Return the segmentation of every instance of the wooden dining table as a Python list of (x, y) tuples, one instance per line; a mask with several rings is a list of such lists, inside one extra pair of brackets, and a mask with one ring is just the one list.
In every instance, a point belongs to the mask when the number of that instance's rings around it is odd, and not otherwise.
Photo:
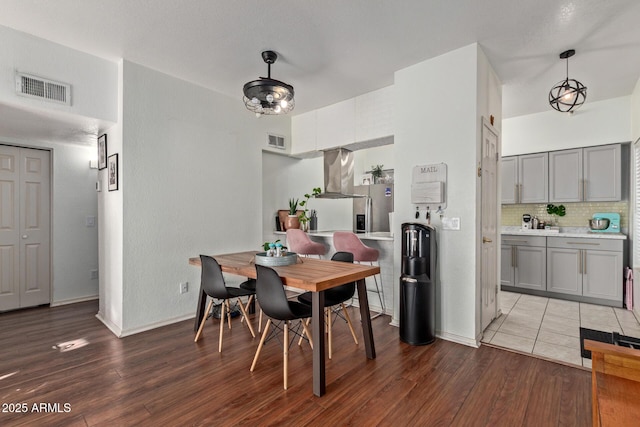
[[(326, 387), (325, 362), (326, 356), (324, 333), (325, 326), (324, 307), (324, 291), (328, 289), (352, 282), (356, 282), (366, 357), (371, 360), (376, 358), (373, 334), (369, 309), (365, 278), (380, 273), (379, 266), (362, 265), (342, 262), (299, 257), (296, 264), (273, 267), (282, 279), (283, 284), (289, 287), (312, 292), (312, 323), (313, 355), (313, 391), (316, 396), (325, 395)], [(223, 272), (249, 278), (256, 278), (256, 271), (254, 262), (256, 251), (242, 252), (217, 255), (212, 255), (220, 265)], [(194, 327), (196, 331), (205, 313), (206, 295), (201, 288)], [(189, 258), (189, 264), (196, 266), (201, 266), (201, 261), (199, 257)]]

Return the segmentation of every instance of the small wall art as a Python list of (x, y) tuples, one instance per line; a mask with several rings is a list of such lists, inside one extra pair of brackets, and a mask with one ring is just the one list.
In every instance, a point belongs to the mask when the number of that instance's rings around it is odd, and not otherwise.
[(101, 170), (107, 168), (107, 135), (103, 133), (98, 139), (98, 169)]
[(118, 190), (118, 155), (117, 153), (108, 157), (108, 190), (113, 191)]

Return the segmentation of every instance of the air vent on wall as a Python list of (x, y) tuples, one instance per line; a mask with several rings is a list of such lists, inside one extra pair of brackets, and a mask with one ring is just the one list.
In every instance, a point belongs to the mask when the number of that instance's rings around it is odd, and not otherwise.
[(71, 105), (71, 86), (68, 84), (54, 81), (28, 74), (16, 72), (16, 94), (27, 97), (41, 99), (66, 105)]
[(268, 146), (270, 147), (284, 150), (285, 148), (285, 141), (283, 136), (274, 135), (272, 134), (268, 134)]

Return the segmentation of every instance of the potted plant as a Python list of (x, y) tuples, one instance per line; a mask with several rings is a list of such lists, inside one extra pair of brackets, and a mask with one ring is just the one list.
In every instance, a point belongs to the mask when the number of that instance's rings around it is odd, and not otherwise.
[(371, 174), (374, 180), (374, 183), (379, 183), (380, 179), (384, 176), (383, 165), (375, 165), (377, 166), (372, 166), (372, 169)]
[(297, 208), (299, 203), (299, 199), (295, 199), (291, 198), (293, 199), (289, 199), (289, 210), (287, 219), (285, 221), (285, 229), (300, 228), (300, 223), (299, 219), (297, 215)]
[(321, 193), (321, 187), (316, 187), (312, 189), (312, 194), (306, 193), (304, 196), (304, 200), (299, 203), (300, 207), (304, 208), (303, 212), (299, 216), (299, 221), (303, 230), (306, 231), (308, 230), (308, 222), (310, 221), (310, 217), (306, 214), (309, 212), (308, 206), (308, 202), (311, 197), (315, 197)]

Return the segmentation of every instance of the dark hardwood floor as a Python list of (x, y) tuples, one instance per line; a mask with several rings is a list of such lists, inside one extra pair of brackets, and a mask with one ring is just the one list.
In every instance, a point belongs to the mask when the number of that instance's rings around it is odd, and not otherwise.
[[(39, 308), (0, 314), (0, 426), (112, 426), (267, 425), (448, 426), (588, 426), (591, 422), (590, 372), (486, 346), (476, 349), (441, 340), (427, 346), (413, 347), (400, 342), (397, 328), (388, 325), (388, 317), (373, 319), (377, 359), (366, 360), (362, 343), (355, 346), (345, 323), (338, 322), (334, 328), (334, 359), (327, 362), (327, 394), (320, 399), (312, 394), (311, 373), (312, 353), (307, 345), (290, 347), (289, 390), (282, 389), (282, 351), (277, 341), (267, 343), (254, 373), (248, 371), (259, 339), (252, 339), (246, 327), (236, 317), (231, 331), (225, 331), (223, 353), (217, 353), (218, 325), (207, 322), (202, 340), (194, 344), (193, 321), (186, 321), (121, 339), (117, 338), (95, 318), (97, 301), (54, 308)], [(57, 345), (85, 339), (86, 345), (76, 343), (62, 351)], [(14, 412), (26, 403), (26, 413)]]

